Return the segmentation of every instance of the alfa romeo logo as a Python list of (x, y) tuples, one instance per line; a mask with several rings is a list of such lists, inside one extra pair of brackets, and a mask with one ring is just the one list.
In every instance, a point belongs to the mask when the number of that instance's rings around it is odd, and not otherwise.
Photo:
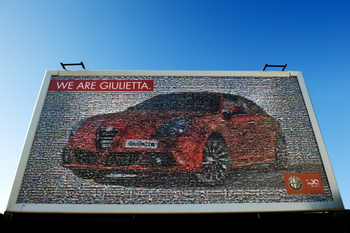
[(303, 185), (302, 181), (299, 177), (295, 176), (291, 176), (288, 180), (288, 184), (290, 188), (297, 191), (302, 189)]

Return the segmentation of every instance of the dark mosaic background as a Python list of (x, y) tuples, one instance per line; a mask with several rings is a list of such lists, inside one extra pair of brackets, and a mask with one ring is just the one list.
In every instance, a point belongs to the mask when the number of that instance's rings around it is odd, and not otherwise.
[[(320, 156), (313, 132), (296, 77), (287, 78), (217, 77), (88, 77), (88, 79), (128, 79), (132, 80), (143, 79), (155, 79), (155, 92), (149, 92), (48, 92), (30, 154), (18, 198), (17, 203), (48, 204), (214, 204), (237, 203), (270, 203), (293, 202), (324, 202), (333, 201)], [(287, 144), (289, 167), (284, 171), (275, 172), (258, 166), (242, 168), (238, 168), (224, 184), (219, 186), (200, 186), (192, 183), (182, 177), (175, 177), (162, 180), (145, 180), (141, 182), (119, 182), (116, 178), (106, 183), (77, 177), (68, 169), (63, 168), (60, 164), (62, 148), (67, 143), (71, 127), (80, 120), (93, 115), (123, 111), (128, 107), (141, 102), (156, 95), (172, 92), (193, 92), (204, 91), (237, 94), (248, 98), (263, 108), (266, 112), (280, 121)], [(309, 194), (287, 195), (283, 177), (283, 173), (320, 173), (325, 190), (325, 194)], [(52, 77), (56, 79), (84, 79), (84, 77)]]

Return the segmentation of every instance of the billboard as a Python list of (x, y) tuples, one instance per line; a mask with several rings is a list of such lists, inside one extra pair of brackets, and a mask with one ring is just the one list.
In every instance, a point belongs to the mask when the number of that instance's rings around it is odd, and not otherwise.
[(13, 212), (122, 213), (179, 213), (279, 211), (343, 209), (340, 195), (301, 72), (244, 72), (222, 71), (50, 71), (46, 72), (23, 150), (7, 211)]

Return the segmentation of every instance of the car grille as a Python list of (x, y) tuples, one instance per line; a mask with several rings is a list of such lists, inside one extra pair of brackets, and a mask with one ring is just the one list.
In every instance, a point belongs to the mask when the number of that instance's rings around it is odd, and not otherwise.
[(111, 128), (104, 128), (98, 130), (96, 136), (96, 146), (99, 153), (103, 153), (109, 148), (117, 134), (121, 132), (121, 129)]
[(115, 152), (117, 153), (112, 153), (108, 154), (106, 162), (107, 167), (108, 166), (127, 166), (135, 164), (138, 160), (140, 158), (141, 154), (140, 152)]
[(97, 165), (98, 163), (97, 157), (92, 152), (88, 151), (75, 151), (75, 157), (76, 163), (83, 165)]

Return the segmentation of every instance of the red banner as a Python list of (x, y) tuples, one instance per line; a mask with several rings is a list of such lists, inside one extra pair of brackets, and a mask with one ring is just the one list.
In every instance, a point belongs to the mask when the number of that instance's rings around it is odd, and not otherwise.
[(289, 174), (284, 174), (284, 178), (286, 186), (287, 192), (289, 194), (311, 194), (324, 193), (324, 189), (322, 183), (321, 178), (319, 173), (287, 173)]
[(48, 91), (68, 91), (75, 92), (79, 91), (88, 92), (90, 91), (95, 92), (107, 91), (109, 92), (113, 91), (124, 92), (134, 91), (138, 92), (149, 91), (154, 91), (154, 80), (52, 80), (49, 87)]

